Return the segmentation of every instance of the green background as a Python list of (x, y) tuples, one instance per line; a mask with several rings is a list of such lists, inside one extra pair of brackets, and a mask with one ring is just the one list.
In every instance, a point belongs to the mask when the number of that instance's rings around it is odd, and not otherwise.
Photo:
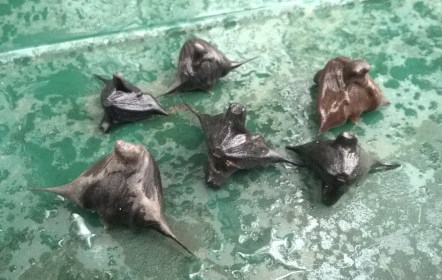
[[(409, 0), (343, 1), (339, 0), (249, 1), (130, 1), (88, 0), (0, 1), (0, 279), (375, 279), (442, 279), (442, 2)], [(236, 173), (221, 190), (214, 191), (204, 186), (206, 148), (197, 118), (182, 109), (168, 117), (159, 117), (121, 126), (104, 136), (98, 128), (102, 113), (99, 101), (100, 83), (93, 78), (93, 74), (107, 75), (120, 70), (128, 79), (154, 95), (162, 94), (174, 79), (178, 54), (182, 43), (195, 35), (214, 43), (231, 59), (238, 60), (259, 56), (222, 79), (210, 95), (199, 92), (173, 95), (159, 100), (167, 109), (181, 102), (188, 102), (201, 111), (213, 114), (223, 112), (230, 102), (240, 102), (248, 107), (248, 128), (259, 133), (284, 155), (284, 146), (304, 143), (315, 138), (318, 130), (312, 76), (331, 58), (341, 55), (366, 59), (372, 66), (371, 74), (392, 104), (365, 115), (357, 125), (347, 124), (325, 133), (329, 138), (349, 129), (355, 132), (366, 149), (377, 153), (381, 158), (402, 163), (401, 169), (372, 175), (352, 189), (333, 207), (322, 206), (318, 193), (321, 183), (313, 173), (282, 164)], [(104, 230), (97, 216), (53, 195), (29, 192), (30, 188), (54, 186), (71, 181), (94, 162), (111, 152), (116, 139), (144, 144), (156, 158), (162, 174), (167, 219), (174, 232), (201, 260), (193, 259), (171, 241), (152, 231), (135, 231), (123, 228)], [(77, 235), (71, 216), (73, 212), (83, 216), (89, 229), (95, 234), (92, 249)]]

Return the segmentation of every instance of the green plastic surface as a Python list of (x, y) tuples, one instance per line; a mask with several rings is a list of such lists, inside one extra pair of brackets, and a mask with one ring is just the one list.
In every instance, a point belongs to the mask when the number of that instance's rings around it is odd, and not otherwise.
[[(442, 279), (442, 2), (409, 0), (339, 1), (312, 0), (280, 1), (142, 1), (8, 1), (0, 1), (0, 279), (360, 279)], [(327, 132), (324, 136), (333, 137), (345, 129), (354, 131), (366, 149), (377, 153), (381, 158), (402, 163), (401, 169), (374, 174), (353, 188), (333, 207), (322, 206), (318, 193), (321, 183), (312, 172), (282, 164), (238, 173), (219, 191), (210, 190), (204, 183), (206, 148), (198, 119), (183, 109), (168, 117), (157, 117), (121, 126), (105, 135), (97, 128), (103, 113), (98, 98), (102, 85), (93, 78), (93, 74), (109, 75), (117, 70), (123, 72), (126, 78), (155, 95), (162, 94), (174, 79), (180, 46), (193, 35), (215, 43), (229, 58), (238, 60), (259, 56), (222, 79), (210, 94), (199, 92), (173, 95), (160, 100), (166, 108), (184, 101), (207, 113), (221, 113), (231, 101), (246, 104), (248, 111), (248, 128), (261, 134), (278, 150), (285, 154), (284, 145), (304, 143), (315, 138), (318, 129), (315, 111), (313, 76), (331, 58), (341, 55), (366, 59), (372, 66), (371, 74), (392, 104), (365, 115), (357, 125), (347, 124)], [(162, 175), (167, 219), (176, 234), (200, 259), (193, 259), (176, 244), (153, 231), (135, 231), (123, 228), (103, 229), (97, 216), (51, 194), (32, 193), (29, 188), (56, 186), (71, 181), (94, 162), (111, 152), (116, 139), (144, 144), (156, 158)], [(72, 212), (81, 215), (94, 236), (91, 249), (75, 229)]]

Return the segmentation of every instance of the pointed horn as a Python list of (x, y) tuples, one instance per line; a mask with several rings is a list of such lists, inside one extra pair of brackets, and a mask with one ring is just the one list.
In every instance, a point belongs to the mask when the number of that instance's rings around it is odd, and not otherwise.
[(282, 162), (291, 164), (295, 166), (301, 167), (305, 167), (306, 165), (304, 163), (292, 160), (290, 160), (286, 158), (282, 158), (284, 157), (280, 158), (282, 159)]
[(384, 163), (379, 161), (375, 161), (375, 162), (371, 167), (373, 171), (377, 171), (390, 170), (395, 169), (401, 167), (401, 165), (397, 163)]
[(184, 249), (193, 256), (197, 257), (196, 256), (196, 255), (189, 250), (172, 232), (169, 227), (164, 220), (159, 222), (159, 229), (156, 230), (158, 231), (169, 238), (173, 240), (177, 243)]
[(197, 116), (200, 114), (193, 108), (193, 107), (186, 103), (182, 103), (182, 105), (192, 112), (194, 114)]
[(183, 84), (178, 77), (171, 86), (167, 89), (165, 93), (158, 96), (159, 97), (160, 97), (170, 94), (174, 92)]
[(319, 135), (324, 132), (331, 128), (331, 126), (330, 128), (327, 124), (326, 126), (326, 123), (321, 123), (320, 127), (319, 128), (317, 136), (318, 135)]
[(271, 150), (270, 149), (269, 155), (275, 159), (277, 161), (275, 162), (280, 162), (287, 163), (300, 167), (304, 167), (305, 165), (299, 162), (291, 160), (287, 158), (280, 155), (277, 151)]
[(293, 152), (298, 153), (299, 149), (300, 146), (286, 146), (286, 149), (293, 151)]
[(177, 243), (185, 250), (190, 254), (195, 257), (197, 257), (194, 253), (189, 250), (177, 237), (172, 234), (168, 235), (167, 233), (166, 236), (173, 240)]
[(383, 96), (382, 95), (381, 106), (388, 105), (390, 104), (390, 101)]
[(194, 114), (198, 119), (201, 124), (202, 124), (203, 119), (202, 118), (200, 113), (193, 108), (193, 107), (186, 103), (182, 103), (182, 105)]
[(162, 115), (169, 116), (169, 114), (158, 102), (158, 105), (156, 109), (156, 113), (159, 115)]
[(99, 80), (103, 82), (105, 84), (110, 81), (110, 80), (103, 77), (99, 75), (95, 74), (94, 73), (94, 77)]
[(169, 116), (169, 114), (166, 110), (161, 107), (160, 107), (158, 109), (157, 107), (157, 112), (160, 116), (161, 115)]
[(229, 68), (228, 67), (229, 71), (230, 71), (237, 68), (242, 65), (255, 59), (259, 57), (257, 56), (252, 58), (241, 62), (231, 62), (231, 64)]
[(317, 71), (313, 79), (314, 83), (317, 84), (319, 83), (319, 78), (322, 72), (322, 70), (318, 70), (320, 71)]
[[(302, 159), (301, 153), (302, 154), (300, 147), (301, 145), (297, 146), (286, 146), (286, 150), (287, 149), (296, 153), (297, 156)], [(301, 167), (307, 167), (307, 165), (306, 163), (302, 161), (301, 162), (295, 161), (291, 161), (293, 162), (289, 162), (296, 166)]]
[(48, 188), (34, 188), (29, 190), (36, 191), (51, 192), (62, 196), (68, 198), (70, 198), (70, 196), (72, 189), (72, 185), (70, 184), (67, 184), (56, 187)]

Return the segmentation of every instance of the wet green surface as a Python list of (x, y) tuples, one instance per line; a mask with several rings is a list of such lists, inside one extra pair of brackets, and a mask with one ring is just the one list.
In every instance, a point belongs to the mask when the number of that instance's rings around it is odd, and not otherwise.
[[(172, 5), (141, 1), (118, 5), (111, 1), (0, 1), (0, 262), (0, 279), (228, 279), (442, 279), (442, 273), (442, 36), (442, 2), (407, 0), (375, 1), (239, 1), (179, 1)], [(213, 42), (232, 59), (259, 58), (243, 66), (219, 82), (211, 94), (193, 93), (172, 96), (160, 100), (167, 108), (184, 101), (207, 113), (220, 113), (231, 102), (240, 102), (248, 106), (248, 128), (261, 134), (282, 153), (285, 145), (303, 143), (314, 138), (318, 129), (314, 107), (313, 74), (331, 58), (340, 55), (364, 58), (372, 65), (371, 73), (392, 104), (364, 116), (358, 125), (347, 124), (325, 134), (331, 137), (348, 128), (356, 132), (364, 146), (386, 160), (402, 162), (402, 168), (369, 177), (347, 193), (334, 207), (321, 206), (318, 194), (320, 182), (311, 172), (281, 165), (238, 173), (219, 191), (210, 190), (204, 185), (205, 144), (198, 120), (188, 112), (180, 111), (169, 117), (160, 117), (122, 126), (105, 136), (97, 129), (102, 113), (98, 98), (101, 84), (92, 78), (92, 74), (108, 75), (119, 70), (129, 79), (155, 95), (162, 94), (174, 78), (179, 48), (185, 40), (196, 35)], [(97, 216), (53, 195), (31, 193), (28, 188), (54, 186), (68, 182), (97, 160), (110, 152), (116, 139), (145, 144), (158, 161), (163, 180), (166, 213), (172, 229), (201, 259), (191, 259), (175, 244), (152, 231), (135, 232), (123, 228), (104, 230)], [(83, 216), (90, 231), (96, 234), (91, 249), (75, 230), (72, 212)]]

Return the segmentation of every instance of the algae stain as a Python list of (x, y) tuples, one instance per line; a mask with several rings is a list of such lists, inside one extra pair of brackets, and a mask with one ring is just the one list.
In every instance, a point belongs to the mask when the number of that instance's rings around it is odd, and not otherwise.
[(50, 148), (57, 152), (61, 162), (73, 162), (76, 158), (77, 152), (75, 147), (74, 142), (71, 138), (65, 138), (58, 142), (56, 142), (50, 145)]
[(390, 79), (382, 85), (385, 85), (383, 86), (387, 88), (398, 89), (400, 87), (400, 83), (396, 80), (394, 79)]
[(362, 122), (368, 125), (376, 124), (384, 120), (384, 116), (383, 115), (379, 110), (374, 110), (376, 111), (369, 112), (364, 114), (364, 117), (362, 118)]
[(405, 115), (405, 116), (410, 117), (414, 117), (416, 118), (418, 116), (417, 111), (411, 108), (407, 107), (406, 107), (401, 103), (397, 103), (395, 106), (396, 109), (399, 109), (403, 111)]
[(404, 81), (408, 76), (408, 74), (407, 69), (401, 66), (392, 66), (390, 70), (390, 75), (397, 80)]
[[(194, 150), (198, 148), (202, 144), (204, 140), (204, 136), (201, 128), (195, 126), (182, 123), (174, 130), (174, 134), (173, 138), (175, 141), (189, 150)], [(170, 131), (160, 131), (155, 133), (155, 138), (160, 145), (165, 145), (166, 141), (170, 136)]]
[(427, 18), (428, 17), (432, 19), (437, 19), (437, 16), (433, 13), (431, 8), (427, 6), (424, 2), (420, 1), (418, 2), (417, 2), (413, 5), (413, 9), (423, 18)]

